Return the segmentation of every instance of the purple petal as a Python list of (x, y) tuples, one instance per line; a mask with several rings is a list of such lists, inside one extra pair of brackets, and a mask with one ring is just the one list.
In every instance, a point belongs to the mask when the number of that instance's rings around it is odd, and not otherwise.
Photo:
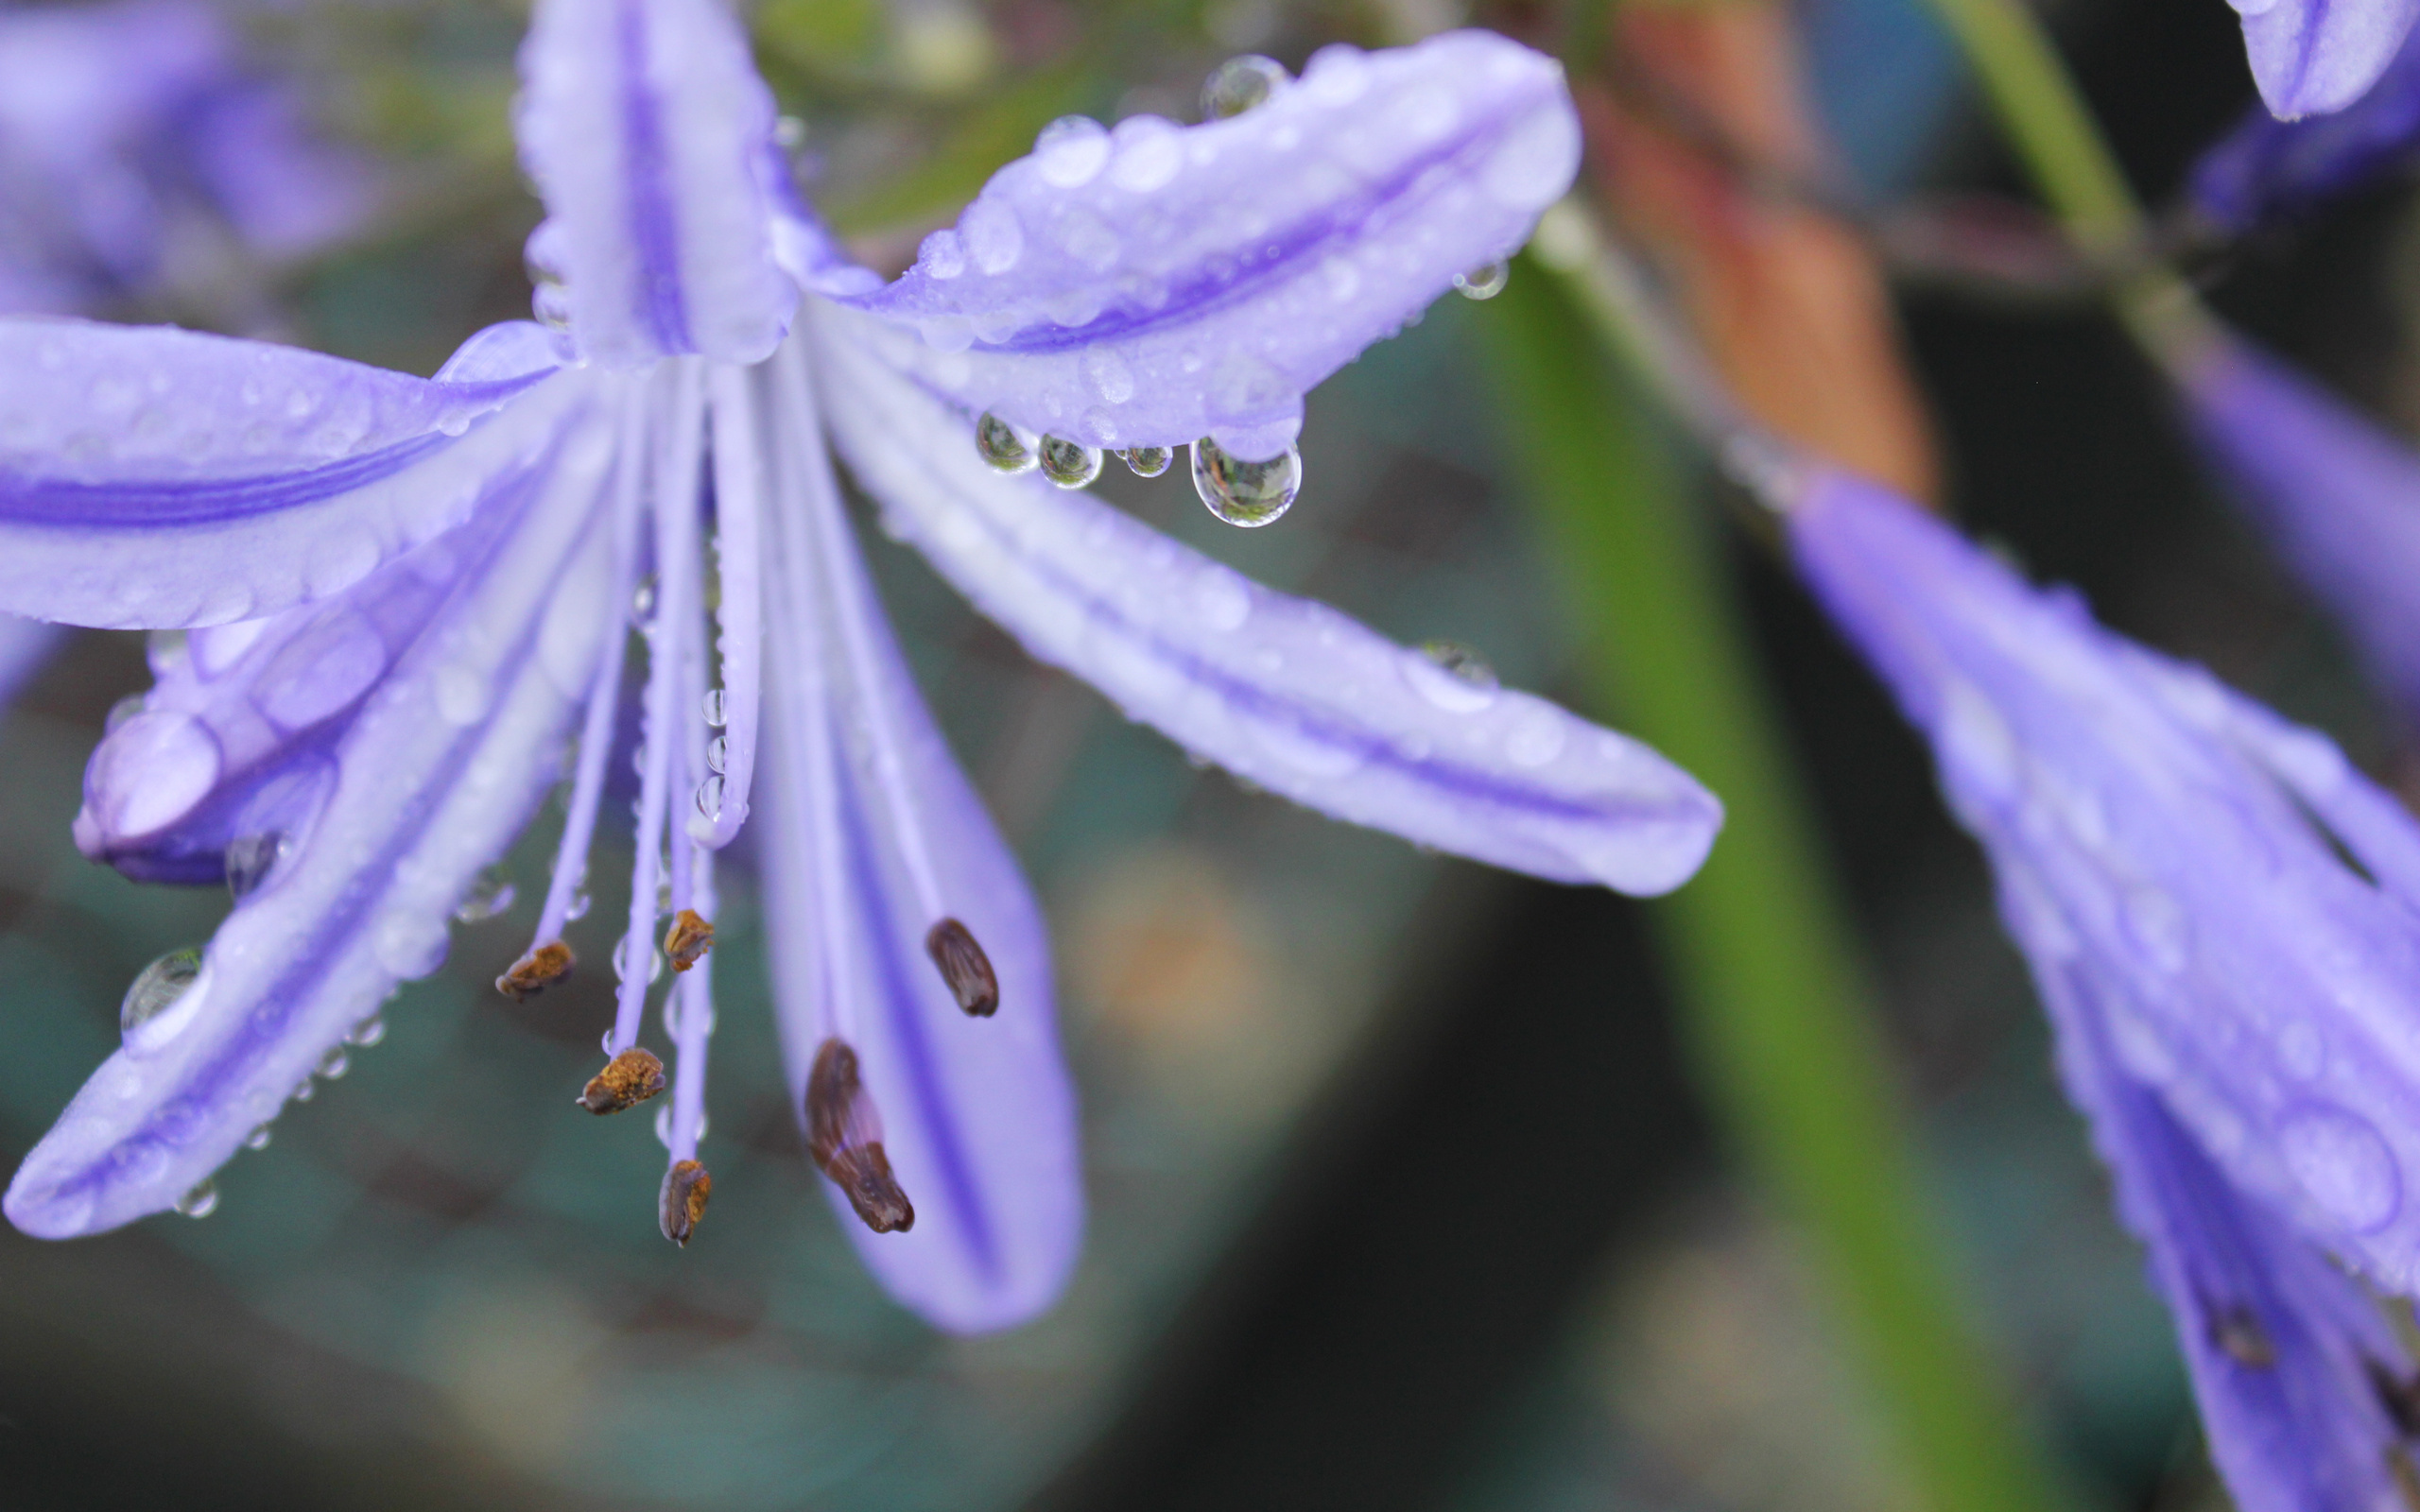
[(822, 390), (835, 417), (834, 432), (856, 476), (941, 572), (1039, 658), (1073, 671), (1190, 750), (1321, 812), (1460, 854), (1556, 880), (1599, 883), (1638, 895), (1665, 892), (1695, 873), (1720, 825), (1721, 805), (1689, 777), (1646, 747), (1525, 694), (1475, 683), (1322, 606), (1272, 593), (1086, 495), (994, 472), (977, 456), (966, 419), (851, 341), (845, 330), (818, 344)]
[(0, 613), (0, 710), (5, 710), (26, 684), (44, 667), (64, 638), (64, 631), (57, 625)]
[(2420, 454), (2284, 366), (2245, 343), (2229, 341), (2186, 369), (2182, 381), (2194, 433), (2235, 488), (2231, 490), (2317, 595), (2342, 619), (2376, 676), (2401, 699), (2407, 712), (2420, 712)]
[(579, 382), (547, 383), (533, 328), (521, 323), (480, 334), (436, 380), (419, 379), (280, 346), (160, 328), (130, 328), (53, 319), (0, 320), (0, 609), (33, 617), (96, 626), (174, 627), (256, 618), (350, 586), (381, 563), (462, 522), (482, 499), (525, 472), (588, 395)]
[(2239, 233), (2273, 216), (2299, 215), (2338, 195), (2352, 192), (2409, 161), (2420, 144), (2420, 42), (2409, 34), (2387, 70), (2360, 100), (2335, 114), (2284, 123), (2257, 105), (2197, 162), (2189, 180), (2194, 206), (2220, 227)]
[(1156, 117), (1131, 117), (1112, 130), (1063, 123), (1046, 133), (1035, 154), (1000, 171), (954, 229), (929, 238), (918, 265), (890, 287), (842, 301), (900, 330), (896, 358), (969, 408), (1094, 445), (1180, 444), (1208, 434), (1239, 456), (1273, 456), (1299, 430), (1303, 394), (1364, 349), (1398, 329), (1461, 274), (1518, 249), (1543, 209), (1568, 187), (1579, 162), (1580, 132), (1559, 64), (1491, 32), (1464, 31), (1377, 54), (1333, 46), (1313, 58), (1303, 79), (1244, 115), (1186, 129)]
[[(1077, 1257), (1083, 1211), (1073, 1096), (1056, 1042), (1049, 954), (1042, 919), (1017, 866), (931, 722), (885, 625), (839, 507), (794, 345), (778, 357), (783, 451), (766, 522), (766, 629), (770, 664), (756, 821), (771, 916), (792, 925), (768, 932), (795, 1110), (801, 1110), (810, 1067), (824, 1038), (837, 1035), (851, 1043), (885, 1127), (888, 1156), (917, 1213), (910, 1231), (873, 1234), (833, 1194), (842, 1225), (884, 1285), (936, 1324), (961, 1332), (1004, 1328), (1040, 1312), (1059, 1292)], [(987, 953), (1000, 986), (997, 1015), (978, 1020), (962, 1012), (925, 952), (925, 938), (942, 916), (960, 919)]]
[(2279, 120), (2288, 120), (2342, 110), (2360, 100), (2388, 68), (2420, 14), (2420, 0), (2235, 0), (2241, 19), (2250, 64), (2264, 102)]
[[(2229, 1180), (2324, 1247), (2396, 1291), (2420, 1285), (2420, 916), (2407, 900), (2420, 863), (2420, 828), (2349, 766), (2324, 737), (2288, 725), (2209, 678), (2108, 634), (2070, 596), (2038, 593), (1930, 517), (1874, 487), (1836, 476), (1822, 480), (1789, 518), (1800, 571), (1930, 739), (1950, 805), (1989, 851), (2038, 977), (2071, 971), (2090, 978), (2118, 1070), (2152, 1090)], [(2383, 885), (2341, 860), (2330, 837), (2376, 870)]]
[(609, 532), (596, 526), (610, 447), (591, 432), (559, 459), (547, 485), (372, 698), (336, 751), (332, 788), (287, 857), (223, 924), (208, 947), (200, 978), (170, 1007), (139, 1027), (88, 1083), (16, 1174), (4, 1203), (9, 1220), (40, 1238), (93, 1233), (166, 1208), (227, 1160), (253, 1127), (268, 1121), (345, 1034), (376, 1011), (397, 982), (432, 971), (444, 956), (448, 918), (480, 868), (499, 854), (556, 778), (561, 739), (591, 679), (602, 627), (619, 620), (601, 601), (610, 567)]
[(526, 89), (515, 119), (524, 161), (552, 217), (539, 234), (560, 256), (575, 336), (588, 354), (612, 366), (636, 366), (672, 353), (694, 352), (735, 362), (756, 362), (773, 350), (796, 307), (797, 289), (773, 263), (769, 223), (772, 208), (757, 171), (775, 122), (772, 97), (753, 69), (744, 34), (719, 0), (542, 0), (520, 58)]

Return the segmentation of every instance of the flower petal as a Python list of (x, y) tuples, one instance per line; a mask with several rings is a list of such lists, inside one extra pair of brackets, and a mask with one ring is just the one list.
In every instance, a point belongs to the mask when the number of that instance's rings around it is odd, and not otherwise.
[(1525, 694), (1475, 683), (1320, 605), (1270, 593), (1085, 494), (994, 473), (976, 455), (963, 417), (838, 332), (817, 343), (822, 391), (835, 416), (835, 434), (858, 480), (884, 504), (888, 518), (985, 612), (1015, 633), (1032, 654), (1088, 679), (1127, 711), (1188, 748), (1302, 804), (1453, 852), (1559, 881), (1595, 882), (1640, 895), (1666, 892), (1695, 873), (1720, 825), (1720, 803), (1651, 748)]
[(336, 752), (332, 789), (291, 856), (229, 917), (208, 947), (200, 975), (177, 1002), (136, 1030), (83, 1089), (16, 1174), (4, 1202), (9, 1220), (41, 1238), (96, 1232), (164, 1209), (208, 1176), (313, 1073), (324, 1053), (378, 1008), (397, 981), (427, 974), (443, 957), (448, 919), (479, 868), (498, 855), (557, 777), (556, 750), (590, 679), (602, 627), (619, 619), (604, 602), (611, 532), (594, 527), (610, 448), (592, 432), (557, 462), (552, 480), (373, 696)]
[(0, 614), (0, 711), (4, 711), (19, 691), (43, 668), (65, 636), (60, 626), (12, 615)]
[(971, 408), (1093, 445), (1180, 444), (1207, 434), (1242, 457), (1273, 456), (1294, 438), (1306, 391), (1374, 342), (1396, 331), (1461, 274), (1518, 249), (1543, 209), (1566, 190), (1579, 164), (1580, 132), (1559, 64), (1493, 33), (1464, 30), (1392, 52), (1332, 47), (1315, 56), (1302, 79), (1243, 115), (1187, 129), (1144, 115), (1108, 131), (1062, 124), (993, 179), (955, 229), (929, 238), (918, 265), (895, 284), (842, 301), (898, 328), (897, 358)]
[(2420, 0), (2233, 0), (2240, 14), (2249, 61), (2263, 99), (2276, 118), (2288, 120), (2342, 110), (2360, 99), (2386, 70), (2420, 15)]
[(526, 89), (515, 119), (524, 161), (552, 217), (531, 244), (559, 253), (575, 337), (590, 355), (611, 366), (636, 366), (668, 354), (694, 352), (743, 364), (763, 359), (786, 332), (798, 294), (771, 259), (770, 205), (757, 170), (775, 121), (771, 95), (756, 74), (737, 21), (720, 0), (543, 0), (520, 56)]
[(546, 383), (523, 323), (480, 334), (439, 379), (423, 380), (280, 346), (179, 331), (46, 319), (0, 320), (0, 610), (43, 619), (107, 627), (185, 627), (255, 618), (343, 589), (390, 558), (460, 523), (491, 493), (524, 472), (587, 392), (580, 382)]
[(2281, 122), (2258, 105), (2195, 163), (2189, 181), (2193, 206), (2221, 229), (2240, 235), (2272, 216), (2300, 215), (2337, 196), (2353, 192), (2407, 162), (2420, 144), (2420, 42), (2409, 33), (2387, 70), (2358, 101), (2333, 115)]
[[(843, 1226), (885, 1286), (939, 1326), (965, 1332), (1007, 1327), (1037, 1313), (1058, 1294), (1076, 1260), (1083, 1212), (1073, 1095), (1056, 1041), (1049, 953), (1042, 919), (1018, 867), (932, 724), (881, 615), (839, 506), (793, 346), (783, 354), (786, 449), (766, 517), (766, 621), (770, 677), (755, 823), (766, 879), (777, 1005), (797, 1111), (822, 1040), (837, 1036), (852, 1046), (885, 1129), (889, 1160), (916, 1213), (908, 1231), (871, 1233), (834, 1192)], [(939, 914), (959, 919), (988, 956), (998, 983), (998, 1012), (978, 1020), (962, 1011), (925, 950)]]

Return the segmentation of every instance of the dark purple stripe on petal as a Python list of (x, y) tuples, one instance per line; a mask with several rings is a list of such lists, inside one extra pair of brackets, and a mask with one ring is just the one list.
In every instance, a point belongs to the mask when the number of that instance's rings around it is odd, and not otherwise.
[(695, 351), (688, 326), (660, 102), (650, 84), (645, 0), (620, 0), (618, 34), (622, 65), (622, 113), (633, 244), (637, 251), (639, 287), (651, 335), (663, 352)]

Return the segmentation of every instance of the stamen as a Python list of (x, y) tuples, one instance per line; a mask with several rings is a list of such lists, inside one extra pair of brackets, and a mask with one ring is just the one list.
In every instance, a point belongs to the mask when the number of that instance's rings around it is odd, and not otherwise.
[(652, 1052), (635, 1045), (620, 1052), (587, 1084), (578, 1103), (598, 1116), (624, 1111), (663, 1092), (666, 1084), (663, 1063)]
[(962, 1011), (973, 1017), (987, 1018), (995, 1013), (999, 1005), (999, 991), (996, 974), (984, 951), (967, 927), (956, 918), (944, 918), (930, 928), (925, 946)]
[(575, 955), (566, 943), (559, 938), (534, 947), (495, 981), (497, 990), (514, 1003), (525, 1003), (546, 988), (562, 982), (571, 974), (575, 962)]
[(664, 944), (665, 952), (676, 972), (685, 972), (706, 954), (714, 942), (715, 927), (693, 908), (683, 908), (667, 931)]
[(810, 1155), (820, 1169), (840, 1188), (862, 1221), (874, 1232), (908, 1231), (914, 1224), (913, 1207), (894, 1177), (882, 1144), (882, 1130), (878, 1111), (861, 1085), (856, 1053), (838, 1038), (826, 1040), (817, 1053), (806, 1092)]
[(2420, 1377), (2403, 1377), (2389, 1366), (2365, 1356), (2363, 1362), (2365, 1373), (2381, 1406), (2399, 1433), (2408, 1437), (2420, 1436)]
[(2207, 1318), (2208, 1336), (2212, 1344), (2237, 1364), (2249, 1368), (2271, 1368), (2276, 1365), (2274, 1347), (2259, 1318), (2250, 1307), (2239, 1304), (2209, 1311)]
[(675, 1161), (666, 1172), (660, 1191), (659, 1207), (660, 1227), (665, 1237), (684, 1248), (705, 1212), (712, 1187), (711, 1176), (700, 1161), (690, 1159)]

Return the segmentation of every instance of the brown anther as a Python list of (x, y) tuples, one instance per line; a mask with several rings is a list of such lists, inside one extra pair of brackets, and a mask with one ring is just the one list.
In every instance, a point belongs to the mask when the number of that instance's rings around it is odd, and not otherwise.
[(660, 1226), (665, 1237), (684, 1248), (706, 1211), (713, 1179), (702, 1163), (693, 1159), (677, 1161), (666, 1172), (660, 1192)]
[(943, 918), (929, 930), (925, 946), (962, 1011), (973, 1017), (991, 1017), (1000, 1005), (997, 976), (984, 951), (967, 927), (956, 918)]
[(2406, 1437), (2420, 1436), (2420, 1377), (2406, 1377), (2376, 1360), (2365, 1356), (2363, 1360), (2364, 1370), (2379, 1403), (2398, 1432)]
[(578, 1103), (598, 1116), (620, 1112), (646, 1101), (663, 1091), (666, 1084), (663, 1063), (654, 1054), (642, 1047), (633, 1047), (617, 1054), (603, 1070), (588, 1082)]
[(2420, 1466), (2416, 1466), (2411, 1453), (2403, 1445), (2390, 1443), (2384, 1450), (2385, 1466), (2397, 1495), (2397, 1500), (2406, 1512), (2420, 1512)]
[(2276, 1364), (2274, 1348), (2259, 1318), (2248, 1306), (2237, 1305), (2208, 1311), (2207, 1327), (2210, 1343), (2238, 1365), (2250, 1368), (2271, 1368)]
[(504, 995), (516, 1003), (524, 1003), (548, 988), (564, 980), (571, 973), (575, 961), (574, 954), (562, 940), (555, 940), (536, 947), (518, 961), (505, 973), (495, 979), (495, 987)]
[(714, 943), (715, 926), (693, 909), (683, 909), (677, 914), (665, 937), (664, 948), (675, 972), (686, 971), (708, 952)]
[(836, 1038), (824, 1040), (812, 1066), (806, 1096), (810, 1155), (820, 1169), (839, 1187), (862, 1221), (876, 1233), (909, 1230), (914, 1224), (914, 1209), (892, 1173), (883, 1145), (879, 1114), (861, 1084), (856, 1054), (845, 1042)]

